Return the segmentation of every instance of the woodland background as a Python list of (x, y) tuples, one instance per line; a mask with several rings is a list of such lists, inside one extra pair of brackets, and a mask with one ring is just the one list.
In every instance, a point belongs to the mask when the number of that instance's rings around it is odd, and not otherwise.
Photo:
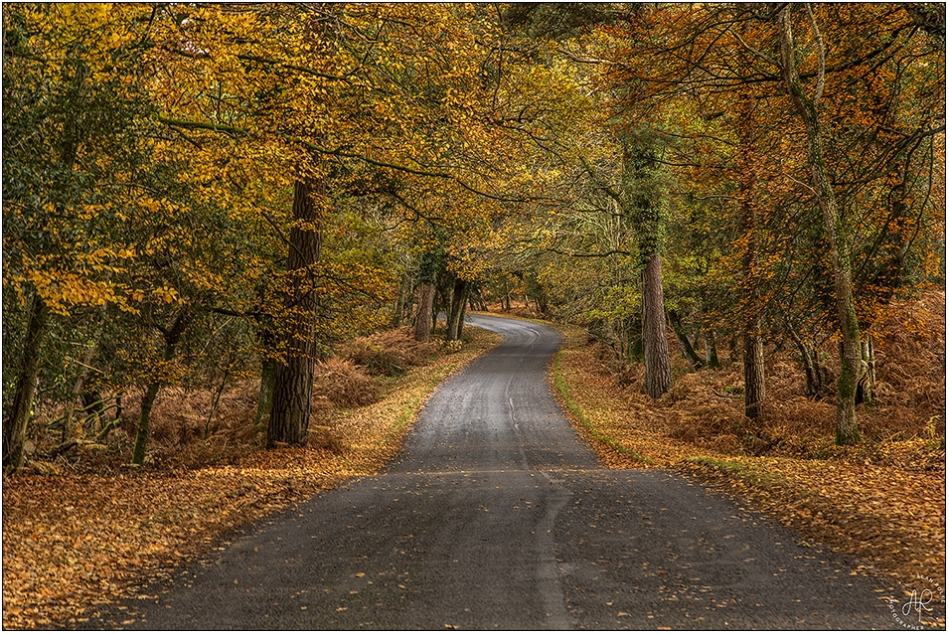
[[(564, 378), (618, 392), (618, 405), (594, 425), (593, 438), (639, 464), (698, 454), (720, 457), (688, 464), (748, 475), (720, 456), (807, 458), (811, 474), (829, 459), (903, 469), (945, 482), (945, 6), (930, 4), (563, 4), (552, 5), (356, 4), (19, 4), (3, 6), (3, 416), (5, 613), (27, 602), (22, 584), (8, 592), (8, 570), (35, 575), (45, 564), (8, 557), (8, 539), (28, 540), (26, 499), (40, 499), (67, 476), (78, 499), (126, 478), (288, 456), (299, 446), (350, 457), (358, 443), (338, 429), (337, 421), (395, 393), (418, 364), (445, 362), (472, 337), (462, 327), (465, 310), (523, 311), (577, 325), (576, 353), (564, 352)], [(944, 507), (923, 524), (934, 538), (946, 531)]]

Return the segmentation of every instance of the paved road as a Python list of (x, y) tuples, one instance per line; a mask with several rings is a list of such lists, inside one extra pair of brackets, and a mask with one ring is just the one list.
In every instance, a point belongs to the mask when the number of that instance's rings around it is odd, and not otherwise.
[(380, 475), (357, 480), (242, 532), (217, 557), (183, 570), (173, 584), (151, 589), (160, 599), (129, 604), (145, 618), (131, 627), (162, 629), (518, 629), (895, 628), (895, 623), (873, 579), (850, 577), (847, 563), (796, 544), (793, 535), (682, 478), (662, 471), (613, 471), (601, 469), (592, 453), (581, 443), (549, 393), (544, 373), (561, 340), (555, 331), (533, 323), (472, 315), (469, 321), (504, 335), (504, 343), (446, 382), (429, 401), (398, 459)]

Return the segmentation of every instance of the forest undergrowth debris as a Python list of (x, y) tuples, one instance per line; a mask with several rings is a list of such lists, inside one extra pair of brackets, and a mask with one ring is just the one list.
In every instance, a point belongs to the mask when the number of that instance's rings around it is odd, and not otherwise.
[(576, 425), (610, 468), (667, 468), (701, 480), (745, 500), (805, 536), (861, 558), (860, 570), (876, 568), (905, 583), (922, 573), (945, 586), (946, 490), (945, 467), (945, 293), (931, 290), (915, 301), (894, 302), (888, 318), (871, 332), (877, 346), (877, 380), (873, 406), (858, 405), (862, 442), (844, 448), (834, 444), (834, 395), (815, 401), (804, 396), (804, 376), (798, 363), (787, 354), (770, 351), (768, 381), (769, 408), (761, 425), (743, 417), (742, 368), (738, 357), (715, 370), (690, 371), (682, 358), (676, 360), (674, 389), (655, 402), (644, 393), (641, 366), (617, 366), (598, 344), (589, 344), (586, 330), (564, 327), (567, 342), (555, 361), (555, 387)]
[(209, 549), (232, 528), (285, 508), (354, 476), (373, 473), (395, 455), (418, 410), (440, 381), (497, 342), (497, 335), (469, 327), (464, 337), (470, 341), (461, 351), (435, 345), (417, 346), (406, 328), (367, 338), (366, 348), (384, 341), (387, 350), (396, 352), (404, 370), (399, 377), (370, 379), (366, 368), (351, 359), (331, 359), (320, 365), (314, 392), (316, 424), (311, 424), (309, 447), (261, 451), (264, 430), (252, 428), (257, 386), (250, 381), (237, 382), (222, 398), (206, 438), (203, 434), (213, 394), (166, 391), (153, 410), (155, 438), (150, 461), (141, 469), (128, 468), (129, 433), (138, 413), (129, 407), (123, 428), (103, 451), (66, 453), (51, 463), (55, 475), (32, 475), (29, 469), (3, 478), (3, 628), (21, 629), (82, 626), (101, 605), (120, 597), (134, 596), (143, 580), (161, 578), (174, 566)]

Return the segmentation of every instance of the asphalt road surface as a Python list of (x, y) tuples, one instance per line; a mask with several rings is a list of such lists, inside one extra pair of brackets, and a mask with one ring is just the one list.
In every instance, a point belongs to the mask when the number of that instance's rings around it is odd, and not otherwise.
[(798, 545), (793, 534), (679, 476), (660, 471), (614, 471), (603, 469), (573, 430), (549, 392), (545, 371), (561, 340), (555, 331), (534, 323), (472, 315), (468, 322), (503, 334), (505, 342), (444, 383), (427, 403), (400, 456), (381, 475), (359, 479), (242, 531), (214, 557), (181, 570), (173, 580), (147, 590), (160, 598), (126, 604), (139, 620), (125, 627), (148, 629), (519, 629), (854, 629), (898, 627), (882, 597), (890, 594), (883, 582), (849, 574), (853, 566), (831, 554)]

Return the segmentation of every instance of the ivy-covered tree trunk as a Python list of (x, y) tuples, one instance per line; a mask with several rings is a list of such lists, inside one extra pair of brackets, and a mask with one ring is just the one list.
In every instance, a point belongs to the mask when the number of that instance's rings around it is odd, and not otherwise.
[(664, 303), (662, 277), (662, 259), (663, 225), (661, 193), (657, 176), (658, 168), (657, 150), (649, 140), (627, 141), (624, 145), (624, 181), (623, 206), (630, 217), (637, 234), (640, 262), (644, 268), (642, 277), (643, 347), (646, 375), (645, 380), (647, 393), (654, 399), (658, 399), (672, 387), (671, 369), (666, 331), (666, 313)]
[(22, 467), (24, 460), (24, 449), (27, 428), (31, 415), (37, 387), (40, 364), (40, 354), (48, 323), (48, 310), (45, 303), (37, 293), (33, 299), (24, 345), (16, 378), (16, 385), (11, 408), (7, 418), (3, 422), (3, 467)]
[(850, 243), (838, 209), (836, 199), (826, 167), (821, 126), (818, 111), (825, 76), (823, 44), (815, 21), (808, 6), (811, 29), (818, 51), (818, 65), (813, 99), (806, 96), (797, 70), (791, 22), (792, 5), (786, 5), (779, 14), (780, 26), (782, 71), (785, 83), (795, 108), (805, 127), (808, 145), (807, 149), (813, 192), (819, 206), (827, 236), (832, 269), (838, 327), (840, 334), (840, 372), (837, 383), (836, 410), (836, 443), (851, 444), (860, 440), (855, 410), (855, 398), (862, 367), (861, 362), (860, 330), (852, 294), (852, 281)]
[(317, 197), (322, 204), (325, 192), (316, 190), (317, 186), (310, 178), (295, 182), (293, 205), (293, 224), (290, 232), (288, 266), (289, 287), (286, 292), (286, 306), (290, 315), (284, 338), (286, 343), (285, 359), (278, 363), (273, 393), (273, 399), (267, 437), (267, 448), (274, 448), (280, 443), (302, 446), (307, 443), (311, 411), (316, 352), (316, 328), (317, 292), (314, 266), (319, 262), (322, 249), (323, 209), (315, 204)]

